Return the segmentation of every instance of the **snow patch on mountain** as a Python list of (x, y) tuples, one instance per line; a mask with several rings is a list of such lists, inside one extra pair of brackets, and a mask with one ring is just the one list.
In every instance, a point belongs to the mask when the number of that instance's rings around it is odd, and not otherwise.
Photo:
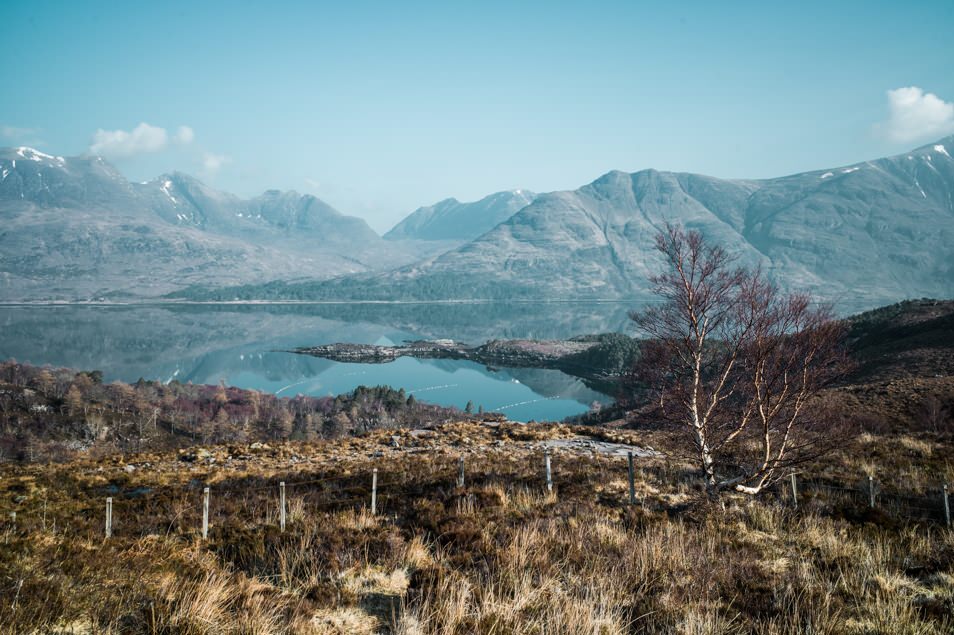
[(171, 194), (170, 190), (173, 184), (171, 180), (165, 180), (162, 184), (160, 188), (172, 202), (175, 206), (179, 204), (176, 198)]
[(16, 149), (17, 155), (25, 159), (37, 162), (41, 162), (48, 161), (60, 166), (65, 165), (65, 158), (60, 156), (55, 156), (44, 153), (29, 147), (22, 146)]

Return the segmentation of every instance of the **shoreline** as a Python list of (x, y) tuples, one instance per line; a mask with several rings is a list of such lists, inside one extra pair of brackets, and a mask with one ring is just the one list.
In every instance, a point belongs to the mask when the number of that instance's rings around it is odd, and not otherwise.
[(518, 299), (510, 300), (488, 299), (452, 300), (248, 300), (214, 301), (176, 300), (96, 301), (0, 301), (0, 307), (62, 307), (102, 306), (109, 307), (138, 306), (181, 306), (185, 305), (232, 306), (337, 305), (462, 305), (472, 304), (531, 305), (592, 304), (647, 304), (618, 299), (586, 299), (534, 300)]

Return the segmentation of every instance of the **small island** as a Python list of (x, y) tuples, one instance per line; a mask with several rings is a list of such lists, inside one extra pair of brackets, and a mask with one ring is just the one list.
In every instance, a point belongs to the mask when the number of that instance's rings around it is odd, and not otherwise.
[(393, 346), (346, 343), (339, 343), (295, 348), (291, 352), (319, 357), (339, 362), (360, 363), (388, 363), (405, 356), (421, 359), (448, 359), (473, 361), (491, 367), (534, 368), (555, 369), (580, 378), (589, 385), (605, 389), (608, 384), (613, 384), (631, 363), (639, 349), (637, 340), (618, 333), (580, 336), (565, 340), (534, 340), (528, 339), (492, 340), (476, 347), (448, 339), (416, 340)]

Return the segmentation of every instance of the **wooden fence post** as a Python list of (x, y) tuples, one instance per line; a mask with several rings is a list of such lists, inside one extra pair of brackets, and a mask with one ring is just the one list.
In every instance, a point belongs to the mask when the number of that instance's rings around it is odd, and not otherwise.
[(951, 526), (951, 514), (949, 501), (948, 494), (948, 484), (944, 483), (942, 488), (943, 504), (946, 525), (949, 527)]
[(798, 506), (797, 485), (796, 475), (793, 471), (790, 477), (791, 483), (791, 487), (793, 502), (794, 509), (798, 510)]
[(203, 489), (203, 506), (202, 529), (202, 536), (203, 540), (207, 539), (209, 522), (209, 512), (210, 490), (208, 486)]
[(873, 509), (875, 508), (875, 493), (873, 477), (869, 475), (868, 478), (869, 507)]
[(378, 470), (374, 467), (372, 475), (372, 482), (371, 505), (371, 514), (376, 516), (376, 501), (377, 479)]
[(630, 505), (636, 505), (635, 488), (635, 479), (634, 456), (632, 451), (628, 451), (628, 470), (629, 492), (629, 501)]
[(463, 488), (465, 484), (465, 470), (464, 459), (462, 456), (459, 460), (457, 484), (458, 488)]
[(283, 532), (285, 531), (286, 523), (286, 507), (285, 486), (285, 482), (283, 481), (279, 483), (280, 495), (280, 512), (279, 516), (280, 524), (280, 531)]
[(106, 502), (106, 515), (105, 532), (105, 536), (108, 540), (112, 535), (112, 497), (107, 497)]
[(545, 463), (546, 485), (548, 492), (552, 492), (552, 481), (551, 460), (551, 456), (549, 448), (545, 450)]

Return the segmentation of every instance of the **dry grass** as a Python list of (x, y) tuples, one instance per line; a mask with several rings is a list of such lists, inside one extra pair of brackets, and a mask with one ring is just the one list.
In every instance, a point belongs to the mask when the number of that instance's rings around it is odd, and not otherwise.
[[(532, 444), (546, 438), (548, 428), (495, 429), (453, 425), (420, 440), (421, 451), (391, 451), (384, 434), (334, 443), (290, 445), (234, 467), (183, 465), (172, 457), (149, 455), (151, 466), (128, 474), (123, 466), (142, 457), (7, 471), (0, 489), (0, 512), (19, 511), (16, 527), (7, 522), (0, 532), (0, 631), (47, 633), (231, 633), (459, 635), (470, 634), (733, 634), (950, 633), (954, 627), (954, 532), (935, 523), (909, 523), (807, 491), (798, 512), (771, 496), (758, 500), (728, 497), (724, 508), (703, 503), (690, 466), (666, 459), (641, 460), (636, 489), (640, 505), (628, 507), (625, 461), (586, 453), (554, 452), (555, 492), (543, 488), (539, 451)], [(816, 473), (848, 480), (871, 468), (881, 478), (906, 479), (927, 491), (937, 477), (950, 472), (950, 442), (939, 438), (887, 438), (869, 434), (859, 445), (812, 467)], [(215, 482), (210, 540), (198, 539), (201, 483)], [(116, 533), (110, 541), (102, 540), (102, 499), (108, 490), (115, 498)], [(288, 481), (288, 530), (278, 531), (274, 483)], [(380, 468), (379, 516), (368, 513), (370, 467)], [(456, 460), (462, 454), (467, 460), (467, 485), (456, 487)], [(909, 460), (879, 461), (898, 447), (910, 454)], [(302, 457), (295, 472), (281, 465), (291, 455)], [(553, 432), (562, 439), (579, 432), (562, 425)], [(143, 484), (152, 489), (141, 497), (125, 495)], [(415, 438), (405, 434), (401, 445), (414, 450)], [(241, 449), (212, 448), (218, 457)], [(292, 485), (305, 480), (323, 482), (306, 487)]]

